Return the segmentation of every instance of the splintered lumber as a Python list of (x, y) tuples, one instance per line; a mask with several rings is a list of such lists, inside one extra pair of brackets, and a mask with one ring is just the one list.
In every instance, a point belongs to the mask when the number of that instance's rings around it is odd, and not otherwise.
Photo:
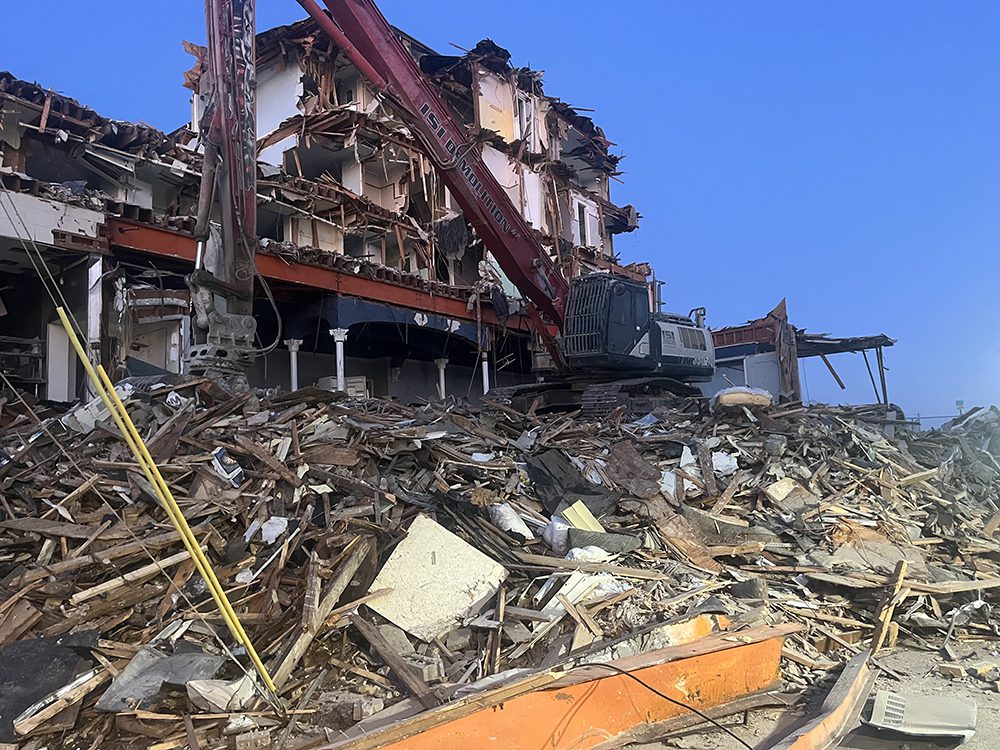
[(349, 619), (352, 624), (385, 662), (410, 692), (415, 697), (428, 709), (438, 705), (439, 701), (434, 695), (425, 681), (394, 649), (378, 629), (359, 614), (352, 614)]
[(353, 577), (372, 548), (371, 539), (359, 536), (349, 547), (335, 573), (322, 589), (317, 598), (310, 616), (304, 617), (299, 631), (289, 646), (272, 676), (272, 680), (279, 688), (284, 685), (318, 633), (320, 627), (333, 610)]
[[(35, 570), (26, 571), (18, 578), (18, 582), (22, 585), (51, 576), (56, 576), (82, 569), (95, 564), (103, 564), (123, 557), (127, 557), (146, 550), (156, 550), (180, 541), (180, 533), (175, 530), (126, 543), (84, 556), (74, 557), (55, 563), (51, 563)], [(201, 526), (196, 526), (192, 529), (197, 530)]]
[(595, 563), (520, 552), (516, 552), (515, 556), (526, 565), (547, 568), (609, 573), (624, 577), (645, 580), (670, 580), (669, 576), (654, 570), (627, 567), (606, 563)]
[(718, 487), (715, 476), (711, 451), (708, 446), (704, 441), (699, 441), (697, 448), (697, 457), (704, 481), (706, 491), (710, 497), (714, 497), (719, 494)]
[(303, 483), (302, 479), (300, 478), (269, 452), (255, 443), (241, 435), (237, 435), (234, 439), (239, 448), (254, 457), (258, 459), (270, 469), (276, 473), (295, 487), (300, 487)]
[(70, 603), (74, 605), (117, 589), (131, 582), (142, 581), (164, 570), (190, 558), (190, 553), (184, 550), (161, 560), (156, 561), (87, 589), (76, 593), (70, 597)]
[(897, 480), (897, 485), (901, 487), (905, 487), (910, 485), (928, 480), (937, 476), (939, 470), (935, 467), (927, 470), (916, 472), (907, 476)]
[[(260, 393), (229, 398), (208, 381), (196, 381), (181, 400), (166, 397), (173, 387), (137, 391), (128, 401), (130, 414), (168, 462), (162, 467), (184, 515), (195, 529), (246, 630), (279, 680), (280, 695), (317, 714), (339, 704), (346, 730), (420, 749), (415, 728), (425, 727), (448, 747), (449, 720), (507, 720), (522, 691), (556, 680), (544, 669), (567, 669), (585, 653), (645, 656), (676, 640), (662, 640), (694, 608), (731, 613), (717, 620), (721, 641), (734, 647), (766, 617), (807, 626), (811, 635), (784, 643), (786, 690), (816, 684), (821, 672), (848, 661), (872, 635), (872, 647), (893, 642), (892, 608), (906, 600), (911, 616), (901, 637), (941, 643), (951, 625), (954, 639), (994, 639), (983, 610), (968, 608), (969, 592), (994, 605), (1000, 585), (1000, 410), (979, 410), (943, 431), (910, 432), (880, 406), (842, 407), (792, 405), (707, 409), (700, 399), (683, 398), (643, 415), (536, 414), (450, 402), (410, 405), (308, 389), (278, 396)], [(104, 424), (87, 434), (50, 421), (59, 446), (25, 412), (12, 430), (0, 431), (4, 482), (0, 498), (0, 650), (79, 640), (50, 691), (93, 669), (121, 678), (130, 661), (220, 653), (221, 616), (208, 599), (163, 508)], [(168, 690), (147, 698), (149, 710), (107, 720), (88, 695), (31, 732), (60, 731), (64, 744), (85, 747), (145, 745), (223, 747), (227, 720), (246, 722), (243, 745), (254, 727), (279, 718), (263, 704), (247, 704), (246, 655), (238, 651), (206, 679), (219, 680), (210, 694), (234, 704), (200, 710)], [(453, 691), (504, 668), (527, 669), (528, 681), (455, 699)], [(488, 588), (463, 590), (473, 570), (458, 550), (486, 557), (502, 574)], [(605, 668), (572, 669), (562, 691), (582, 679), (623, 687)], [(453, 544), (414, 544), (427, 523), (436, 524)], [(289, 748), (307, 744), (304, 724), (286, 736)], [(566, 514), (590, 527), (559, 530)], [(563, 660), (562, 646), (593, 644)], [(528, 723), (542, 728), (549, 719), (530, 710)], [(569, 708), (562, 702), (547, 706), (554, 717)], [(906, 560), (905, 578), (893, 577), (900, 560)], [(591, 735), (566, 737), (585, 748)], [(469, 716), (452, 713), (454, 704), (468, 705)], [(382, 716), (350, 725), (384, 706)], [(6, 401), (0, 419), (16, 421)], [(746, 705), (742, 694), (724, 705)]]
[(893, 613), (897, 604), (905, 597), (905, 593), (901, 591), (907, 568), (907, 560), (900, 560), (897, 564), (892, 578), (891, 591), (879, 606), (878, 620), (873, 634), (871, 648), (872, 656), (877, 655), (884, 643), (888, 633)]
[[(99, 525), (90, 526), (49, 520), (38, 518), (17, 518), (0, 522), (0, 527), (18, 531), (32, 532), (54, 537), (86, 540), (99, 529)], [(127, 537), (127, 531), (110, 529), (99, 534), (99, 538), (110, 539), (119, 539)]]
[(23, 718), (18, 717), (14, 722), (14, 730), (21, 735), (27, 735), (110, 679), (112, 675), (108, 669), (97, 669), (52, 694), (39, 702), (40, 710), (31, 713)]

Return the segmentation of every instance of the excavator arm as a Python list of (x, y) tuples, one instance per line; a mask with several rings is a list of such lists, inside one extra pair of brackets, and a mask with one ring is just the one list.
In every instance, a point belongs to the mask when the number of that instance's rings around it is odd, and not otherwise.
[(558, 365), (562, 365), (562, 358), (543, 316), (558, 329), (562, 329), (569, 286), (530, 227), (483, 161), (477, 144), (471, 142), (433, 85), (426, 77), (372, 0), (323, 0), (334, 20), (321, 9), (315, 0), (297, 0), (317, 24), (343, 51), (357, 68), (395, 107), (416, 135), (465, 215), (509, 279), (529, 301), (528, 310), (539, 335)]

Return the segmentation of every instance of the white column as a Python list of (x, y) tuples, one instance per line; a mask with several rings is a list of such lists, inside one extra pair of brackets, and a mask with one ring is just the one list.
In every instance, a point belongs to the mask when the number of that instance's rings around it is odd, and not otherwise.
[(76, 370), (77, 358), (70, 343), (68, 335), (60, 322), (47, 324), (46, 359), (46, 372), (47, 386), (45, 398), (57, 401), (75, 401), (78, 395), (76, 391)]
[(303, 340), (301, 339), (288, 339), (283, 342), (288, 349), (290, 360), (290, 382), (292, 391), (298, 390), (299, 386), (298, 379), (298, 353)]
[(438, 388), (439, 398), (443, 400), (446, 396), (446, 367), (448, 363), (448, 358), (438, 358), (434, 360), (438, 370)]
[(482, 360), (481, 365), (482, 369), (483, 391), (484, 395), (488, 393), (490, 389), (489, 374), (489, 368), (488, 355), (485, 351), (481, 353)]
[[(103, 273), (104, 269), (103, 256), (95, 255), (90, 258), (88, 269), (88, 299), (86, 324), (87, 348), (88, 355), (95, 364), (101, 362), (101, 325), (103, 314)], [(85, 377), (85, 387), (90, 395), (97, 395), (89, 381)]]
[(337, 390), (342, 392), (346, 390), (344, 347), (348, 332), (347, 328), (338, 328), (334, 329), (330, 329), (330, 333), (334, 338), (336, 350), (337, 384)]

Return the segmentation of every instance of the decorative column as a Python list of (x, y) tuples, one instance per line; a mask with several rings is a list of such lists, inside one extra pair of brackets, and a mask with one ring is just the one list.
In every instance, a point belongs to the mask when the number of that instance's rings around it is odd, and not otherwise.
[(290, 382), (292, 391), (298, 390), (299, 386), (298, 377), (298, 353), (303, 341), (302, 339), (288, 339), (283, 342), (288, 349), (290, 360)]
[(344, 346), (348, 333), (348, 329), (344, 328), (330, 329), (330, 333), (333, 337), (335, 342), (336, 352), (337, 384), (337, 390), (342, 392), (346, 390)]
[(487, 394), (490, 390), (489, 371), (488, 353), (484, 350), (481, 354), (481, 360), (483, 388), (483, 395)]
[(446, 396), (446, 367), (448, 363), (448, 358), (438, 358), (434, 360), (438, 370), (438, 390), (439, 398), (443, 400)]

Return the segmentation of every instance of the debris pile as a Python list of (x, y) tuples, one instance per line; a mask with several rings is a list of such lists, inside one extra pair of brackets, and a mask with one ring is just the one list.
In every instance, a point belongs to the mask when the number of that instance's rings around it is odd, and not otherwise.
[[(881, 407), (762, 406), (730, 401), (711, 412), (703, 401), (687, 398), (638, 420), (616, 413), (596, 423), (572, 415), (520, 413), (499, 402), (478, 413), (456, 402), (411, 406), (308, 389), (285, 395), (221, 397), (206, 380), (173, 383), (126, 381), (117, 388), (278, 689), (268, 696), (243, 651), (235, 647), (191, 558), (99, 402), (38, 422), (26, 406), (2, 414), (0, 497), (0, 743), (70, 735), (81, 748), (140, 742), (151, 747), (256, 747), (295, 739), (302, 748), (349, 736), (381, 712), (417, 712), (497, 684), (505, 677), (627, 657), (678, 643), (675, 624), (697, 620), (711, 630), (794, 621), (804, 626), (784, 642), (786, 684), (805, 689), (819, 673), (853, 657), (876, 631), (942, 642), (996, 637), (987, 600), (1000, 584), (998, 485), (1000, 470), (1000, 411), (983, 409), (937, 433), (901, 431)], [(879, 623), (884, 599), (898, 590), (894, 622)]]

